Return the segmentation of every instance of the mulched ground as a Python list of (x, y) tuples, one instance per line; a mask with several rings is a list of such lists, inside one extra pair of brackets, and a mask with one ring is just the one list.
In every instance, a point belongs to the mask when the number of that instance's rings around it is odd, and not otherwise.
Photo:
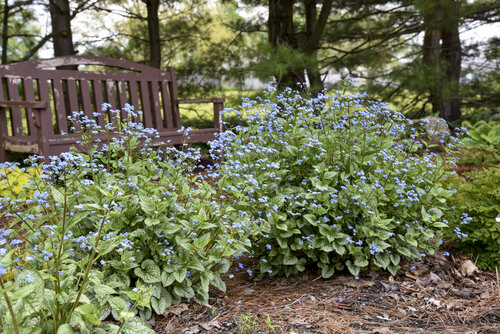
[[(370, 272), (356, 280), (348, 274), (335, 275), (332, 279), (322, 279), (312, 272), (289, 278), (261, 279), (251, 278), (244, 272), (232, 272), (236, 276), (230, 280), (226, 274), (227, 293), (212, 291), (209, 307), (192, 304), (182, 304), (169, 308), (163, 316), (158, 316), (148, 323), (158, 333), (182, 333), (186, 334), (213, 333), (423, 333), (500, 333), (500, 295), (497, 289), (497, 278), (494, 273), (478, 271), (470, 258), (439, 255), (427, 256), (422, 262), (405, 265), (395, 278), (384, 272)], [(277, 326), (272, 329), (266, 323), (269, 316), (270, 324)]]

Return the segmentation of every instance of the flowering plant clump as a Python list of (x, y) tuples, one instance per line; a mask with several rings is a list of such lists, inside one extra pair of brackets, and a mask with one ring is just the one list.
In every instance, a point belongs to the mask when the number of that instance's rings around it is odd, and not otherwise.
[[(413, 260), (432, 252), (440, 243), (441, 231), (448, 226), (441, 218), (444, 210), (448, 209), (446, 200), (453, 192), (442, 184), (449, 166), (455, 164), (450, 154), (438, 155), (429, 151), (411, 121), (382, 103), (368, 100), (364, 94), (345, 94), (345, 88), (336, 96), (320, 95), (316, 98), (307, 98), (289, 89), (277, 95), (271, 89), (266, 99), (246, 100), (239, 110), (231, 112), (247, 117), (248, 127), (238, 127), (224, 133), (211, 147), (215, 159), (222, 154), (220, 166), (221, 179), (217, 186), (229, 193), (230, 205), (261, 222), (262, 234), (253, 244), (254, 255), (260, 257), (260, 268), (262, 273), (290, 275), (302, 271), (310, 264), (322, 269), (322, 276), (326, 278), (345, 267), (354, 275), (367, 268), (383, 268), (395, 275), (402, 259)], [(456, 149), (459, 139), (448, 137), (443, 145), (448, 149)]]
[[(12, 220), (15, 230), (1, 231), (0, 314), (1, 325), (10, 332), (40, 328), (44, 332), (60, 330), (69, 333), (76, 329), (87, 331), (143, 333), (152, 332), (143, 321), (154, 312), (162, 314), (168, 306), (190, 298), (203, 304), (208, 302), (209, 284), (223, 290), (225, 286), (219, 275), (229, 269), (229, 257), (240, 255), (250, 243), (249, 236), (253, 232), (246, 214), (224, 205), (214, 189), (195, 175), (189, 162), (198, 159), (199, 152), (187, 149), (182, 151), (174, 148), (156, 149), (152, 147), (157, 133), (131, 121), (139, 116), (130, 106), (122, 111), (128, 118), (113, 122), (102, 128), (93, 119), (76, 112), (71, 119), (82, 132), (82, 141), (78, 144), (80, 152), (75, 151), (52, 157), (43, 165), (41, 175), (31, 181), (22, 197), (5, 197), (0, 199), (3, 215)], [(120, 325), (109, 324), (94, 328), (111, 315)], [(109, 110), (118, 120), (121, 111)], [(36, 158), (30, 161), (36, 166)]]

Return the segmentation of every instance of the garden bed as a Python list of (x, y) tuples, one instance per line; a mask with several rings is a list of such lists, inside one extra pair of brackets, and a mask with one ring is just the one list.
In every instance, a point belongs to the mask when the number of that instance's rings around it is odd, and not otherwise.
[(214, 290), (208, 307), (185, 303), (171, 308), (163, 315), (150, 320), (149, 324), (158, 333), (356, 333), (498, 333), (500, 329), (500, 297), (496, 288), (496, 274), (477, 270), (469, 258), (436, 255), (426, 257), (424, 261), (405, 266), (395, 278), (384, 272), (370, 272), (356, 280), (350, 275), (337, 275), (330, 279), (322, 279), (320, 274), (310, 271), (302, 275), (286, 278), (261, 280), (249, 277), (245, 272), (238, 273), (231, 271), (236, 276), (231, 279), (226, 275), (227, 293), (222, 293)]

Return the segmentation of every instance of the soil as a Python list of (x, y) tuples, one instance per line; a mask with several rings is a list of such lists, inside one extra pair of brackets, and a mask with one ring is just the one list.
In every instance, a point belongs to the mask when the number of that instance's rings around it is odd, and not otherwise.
[[(478, 270), (470, 258), (461, 256), (445, 256), (441, 253), (425, 257), (423, 261), (405, 265), (395, 278), (384, 272), (369, 272), (357, 279), (343, 272), (330, 279), (322, 279), (314, 270), (289, 278), (252, 278), (244, 271), (227, 273), (223, 278), (227, 285), (227, 292), (211, 291), (210, 305), (202, 306), (190, 302), (170, 307), (164, 314), (149, 321), (149, 325), (158, 333), (179, 333), (190, 334), (213, 333), (294, 333), (298, 334), (337, 333), (500, 333), (500, 293), (497, 276), (493, 273)], [(233, 274), (234, 278), (230, 279), (228, 274)]]

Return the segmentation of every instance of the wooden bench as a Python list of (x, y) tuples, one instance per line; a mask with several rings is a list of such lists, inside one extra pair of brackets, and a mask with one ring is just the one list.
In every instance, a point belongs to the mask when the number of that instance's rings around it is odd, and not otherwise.
[[(82, 138), (77, 129), (73, 131), (67, 117), (74, 111), (83, 111), (86, 116), (96, 120), (99, 125), (103, 127), (112, 119), (107, 113), (94, 118), (94, 112), (101, 112), (102, 103), (109, 103), (112, 109), (122, 109), (127, 103), (142, 111), (143, 115), (135, 120), (143, 124), (145, 128), (155, 128), (160, 134), (159, 140), (173, 144), (183, 143), (183, 134), (178, 131), (181, 127), (179, 103), (213, 103), (214, 119), (213, 128), (190, 131), (190, 142), (206, 142), (215, 139), (215, 133), (222, 132), (221, 112), (223, 108), (224, 98), (191, 99), (179, 100), (174, 70), (171, 66), (165, 71), (144, 65), (105, 57), (89, 56), (66, 56), (49, 59), (23, 62), (0, 66), (0, 145), (0, 162), (9, 160), (9, 152), (35, 153), (46, 157), (64, 152)], [(115, 69), (105, 72), (61, 69), (61, 66), (74, 66), (77, 65), (90, 65)]]

